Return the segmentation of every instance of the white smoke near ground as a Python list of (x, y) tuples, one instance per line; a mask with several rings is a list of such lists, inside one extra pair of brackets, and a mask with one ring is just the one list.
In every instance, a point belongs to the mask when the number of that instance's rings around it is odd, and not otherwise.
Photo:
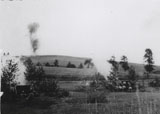
[(22, 60), (21, 61), (21, 57), (19, 57), (17, 63), (18, 63), (18, 67), (19, 71), (17, 72), (18, 76), (16, 77), (16, 81), (17, 81), (19, 85), (26, 85), (27, 83), (24, 73), (26, 70), (26, 68)]
[(107, 60), (108, 59), (104, 58), (93, 57), (93, 60), (92, 60), (95, 65), (95, 67), (96, 67), (98, 72), (100, 73), (107, 79), (108, 74), (109, 76), (109, 71), (111, 67), (107, 61)]

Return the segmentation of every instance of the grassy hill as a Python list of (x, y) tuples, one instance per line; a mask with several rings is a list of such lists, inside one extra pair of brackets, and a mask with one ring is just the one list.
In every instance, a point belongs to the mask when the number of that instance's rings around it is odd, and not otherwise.
[[(42, 64), (44, 69), (47, 76), (52, 77), (82, 77), (89, 77), (95, 75), (95, 74), (97, 71), (96, 66), (95, 66), (92, 68), (87, 68), (87, 67), (84, 63), (86, 59), (90, 59), (92, 58), (75, 57), (69, 56), (51, 55), (38, 55), (36, 56), (23, 56), (22, 59), (23, 60), (27, 59), (28, 57), (31, 58), (34, 64), (37, 64), (38, 62)], [(145, 71), (144, 66), (144, 64), (133, 63), (129, 63), (129, 66), (131, 66), (135, 67), (136, 74), (140, 76), (141, 77), (145, 76), (143, 75)], [(151, 77), (160, 77), (160, 66), (154, 66), (155, 69), (151, 75)], [(81, 64), (82, 64), (84, 68), (80, 69), (81, 68), (66, 68), (66, 67), (69, 62), (70, 62), (76, 66), (77, 67)], [(47, 67), (44, 65), (48, 62), (51, 65), (53, 65), (55, 60), (58, 60), (59, 66), (60, 67)], [(119, 67), (119, 72), (121, 76), (123, 76), (127, 74), (122, 68), (123, 67)]]
[(44, 68), (46, 74), (48, 75), (52, 75), (65, 76), (84, 76), (82, 77), (87, 76), (91, 76), (95, 75), (96, 71), (95, 73), (96, 69), (94, 68), (90, 69), (86, 68), (82, 69), (74, 68), (70, 68), (56, 67), (45, 67), (44, 65), (43, 69)]
[(52, 55), (38, 55), (36, 56), (23, 56), (22, 59), (26, 59), (27, 57), (32, 58), (30, 59), (34, 62), (33, 63), (37, 64), (39, 62), (43, 65), (45, 65), (47, 62), (51, 65), (53, 65), (55, 60), (58, 60), (59, 66), (62, 67), (66, 67), (68, 63), (69, 62), (70, 62), (75, 65), (76, 65), (77, 68), (82, 62), (83, 66), (86, 59), (91, 59), (89, 58), (76, 57), (68, 56)]
[[(91, 67), (92, 68), (87, 68), (87, 67), (84, 63), (86, 59), (91, 59), (89, 58), (84, 58), (76, 57), (66, 56), (50, 55), (39, 55), (41, 56), (37, 55), (39, 56), (24, 56), (21, 58), (23, 61), (27, 59), (27, 58), (31, 58), (31, 59), (34, 64), (41, 63), (44, 69), (46, 76), (51, 77), (52, 77), (68, 80), (79, 80), (86, 79), (92, 77), (97, 73), (97, 70), (95, 66)], [(53, 64), (55, 60), (58, 60), (59, 66), (60, 67), (48, 67), (44, 65), (48, 62), (50, 65), (54, 65)], [(66, 67), (69, 62), (75, 65), (77, 67), (75, 68), (66, 68)], [(78, 68), (78, 67), (81, 63), (83, 66), (83, 68)]]
[[(140, 76), (141, 77), (145, 76), (144, 75), (145, 69), (144, 68), (144, 64), (133, 63), (129, 63), (129, 66), (133, 66), (135, 68), (136, 74)], [(151, 78), (160, 77), (160, 66), (155, 65), (154, 70), (150, 75), (152, 76), (150, 76)], [(119, 71), (120, 75), (125, 75), (128, 73), (126, 72), (121, 68), (123, 67), (119, 67)]]

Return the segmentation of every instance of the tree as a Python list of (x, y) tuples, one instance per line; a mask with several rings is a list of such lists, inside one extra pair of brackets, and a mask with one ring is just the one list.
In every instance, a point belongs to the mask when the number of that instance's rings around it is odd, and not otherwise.
[(135, 68), (132, 66), (131, 65), (128, 71), (129, 71), (129, 76), (128, 77), (130, 81), (136, 81), (137, 78)]
[(125, 71), (129, 70), (128, 59), (124, 54), (121, 58), (120, 64), (124, 70)]
[(33, 89), (38, 92), (41, 93), (46, 93), (44, 94), (48, 96), (59, 97), (64, 97), (66, 94), (69, 95), (69, 92), (64, 90), (60, 90), (59, 86), (58, 85), (58, 81), (54, 79), (50, 80), (52, 79), (48, 79), (44, 77), (45, 75), (45, 73), (42, 66), (38, 66), (38, 67), (35, 66), (30, 58), (29, 58), (25, 61), (26, 71), (25, 73), (24, 73), (26, 77), (26, 78), (31, 84), (32, 86), (33, 84)]
[(51, 65), (48, 63), (48, 62), (44, 65), (48, 67)]
[(18, 66), (19, 65), (12, 60), (9, 60), (6, 66), (2, 68), (1, 82), (2, 84), (2, 91), (7, 92), (9, 92), (11, 87), (11, 85), (15, 85), (18, 83), (15, 81), (15, 77), (18, 76), (17, 71), (19, 71)]
[(109, 61), (108, 59), (108, 63), (112, 65), (111, 69), (110, 74), (108, 77), (109, 82), (110, 80), (110, 85), (109, 86), (111, 87), (108, 87), (112, 90), (110, 91), (113, 91), (117, 85), (118, 77), (118, 73), (119, 63), (116, 61), (114, 56), (113, 55)]
[(37, 67), (35, 66), (30, 58), (29, 58), (24, 62), (26, 67), (26, 72), (24, 73), (26, 77), (27, 80), (33, 84), (38, 84), (41, 80), (42, 82), (43, 76), (44, 78), (45, 73), (42, 66)]
[(93, 67), (94, 65), (92, 61), (92, 59), (86, 59), (84, 63), (84, 65), (87, 65), (87, 68)]
[(55, 67), (59, 67), (59, 61), (57, 59), (54, 61), (54, 65)]
[(83, 64), (81, 62), (79, 66), (77, 67), (82, 69), (83, 68)]
[(70, 63), (72, 62), (68, 62), (67, 67), (68, 68), (75, 68), (77, 67), (73, 64)]
[(37, 75), (36, 74), (36, 66), (35, 66), (30, 58), (28, 58), (24, 63), (26, 67), (26, 72), (24, 73), (26, 77), (26, 78), (28, 81), (32, 81), (35, 80)]
[(39, 62), (35, 65), (40, 66), (41, 66), (41, 63)]
[(37, 77), (38, 81), (42, 81), (44, 77), (45, 73), (45, 72), (42, 66), (40, 66), (36, 68), (37, 70), (36, 69)]
[(95, 103), (96, 107), (96, 112), (97, 110), (97, 103), (103, 103), (107, 102), (106, 96), (106, 92), (105, 91), (100, 93), (98, 91), (99, 89), (103, 89), (105, 86), (104, 87), (105, 80), (104, 76), (102, 76), (99, 72), (95, 74), (92, 81), (90, 82), (89, 87), (90, 88), (86, 88), (87, 96), (87, 102), (90, 103)]
[(145, 71), (146, 69), (147, 78), (149, 78), (149, 74), (154, 70), (154, 64), (153, 66), (154, 63), (153, 58), (153, 54), (151, 49), (147, 48), (145, 51), (144, 60), (146, 64), (144, 65)]
[(117, 77), (118, 73), (119, 65), (120, 64), (116, 61), (114, 56), (113, 55), (109, 61), (108, 59), (108, 63), (110, 63), (112, 65), (110, 74), (114, 76), (115, 77)]

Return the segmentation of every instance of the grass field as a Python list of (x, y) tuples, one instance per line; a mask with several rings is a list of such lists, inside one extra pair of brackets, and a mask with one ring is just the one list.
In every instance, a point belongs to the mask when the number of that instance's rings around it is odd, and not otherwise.
[(82, 78), (86, 76), (90, 76), (90, 77), (94, 75), (96, 75), (94, 74), (98, 71), (94, 68), (90, 69), (86, 68), (82, 69), (74, 68), (70, 68), (56, 67), (47, 67), (43, 66), (43, 68), (45, 72), (46, 75), (60, 76), (58, 77), (62, 76), (66, 76), (69, 77), (73, 76), (80, 77)]
[[(10, 104), (6, 103), (2, 104), (2, 114), (159, 114), (160, 112), (160, 93), (158, 92), (150, 93), (152, 92), (142, 92), (138, 93), (139, 96), (137, 97), (136, 93), (116, 92), (109, 93), (107, 92), (105, 93), (107, 101), (108, 102), (102, 103), (87, 103), (86, 97), (88, 92), (71, 92), (70, 97), (58, 100), (54, 98), (50, 97), (42, 97), (36, 98), (32, 101), (28, 103), (23, 102), (11, 103)], [(102, 92), (97, 92), (100, 93)]]

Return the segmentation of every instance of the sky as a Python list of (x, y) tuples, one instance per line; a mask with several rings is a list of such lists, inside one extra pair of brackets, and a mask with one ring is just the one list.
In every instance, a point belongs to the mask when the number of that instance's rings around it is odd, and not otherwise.
[(36, 33), (36, 36), (39, 41), (39, 48), (36, 53), (38, 55), (64, 55), (82, 57), (91, 57), (96, 65), (99, 71), (104, 74), (108, 74), (109, 68), (107, 61), (111, 56), (115, 56), (116, 60), (120, 60), (122, 55), (126, 55), (129, 62), (144, 63), (143, 57), (145, 52), (146, 47), (152, 49), (155, 64), (160, 65), (160, 50), (159, 46), (160, 30), (160, 0), (15, 0), (11, 1), (7, 0), (2, 0), (4, 1), (0, 1), (0, 49), (6, 52), (10, 52), (11, 55), (32, 55), (31, 46), (29, 36), (28, 25), (34, 22), (38, 23), (39, 27)]

